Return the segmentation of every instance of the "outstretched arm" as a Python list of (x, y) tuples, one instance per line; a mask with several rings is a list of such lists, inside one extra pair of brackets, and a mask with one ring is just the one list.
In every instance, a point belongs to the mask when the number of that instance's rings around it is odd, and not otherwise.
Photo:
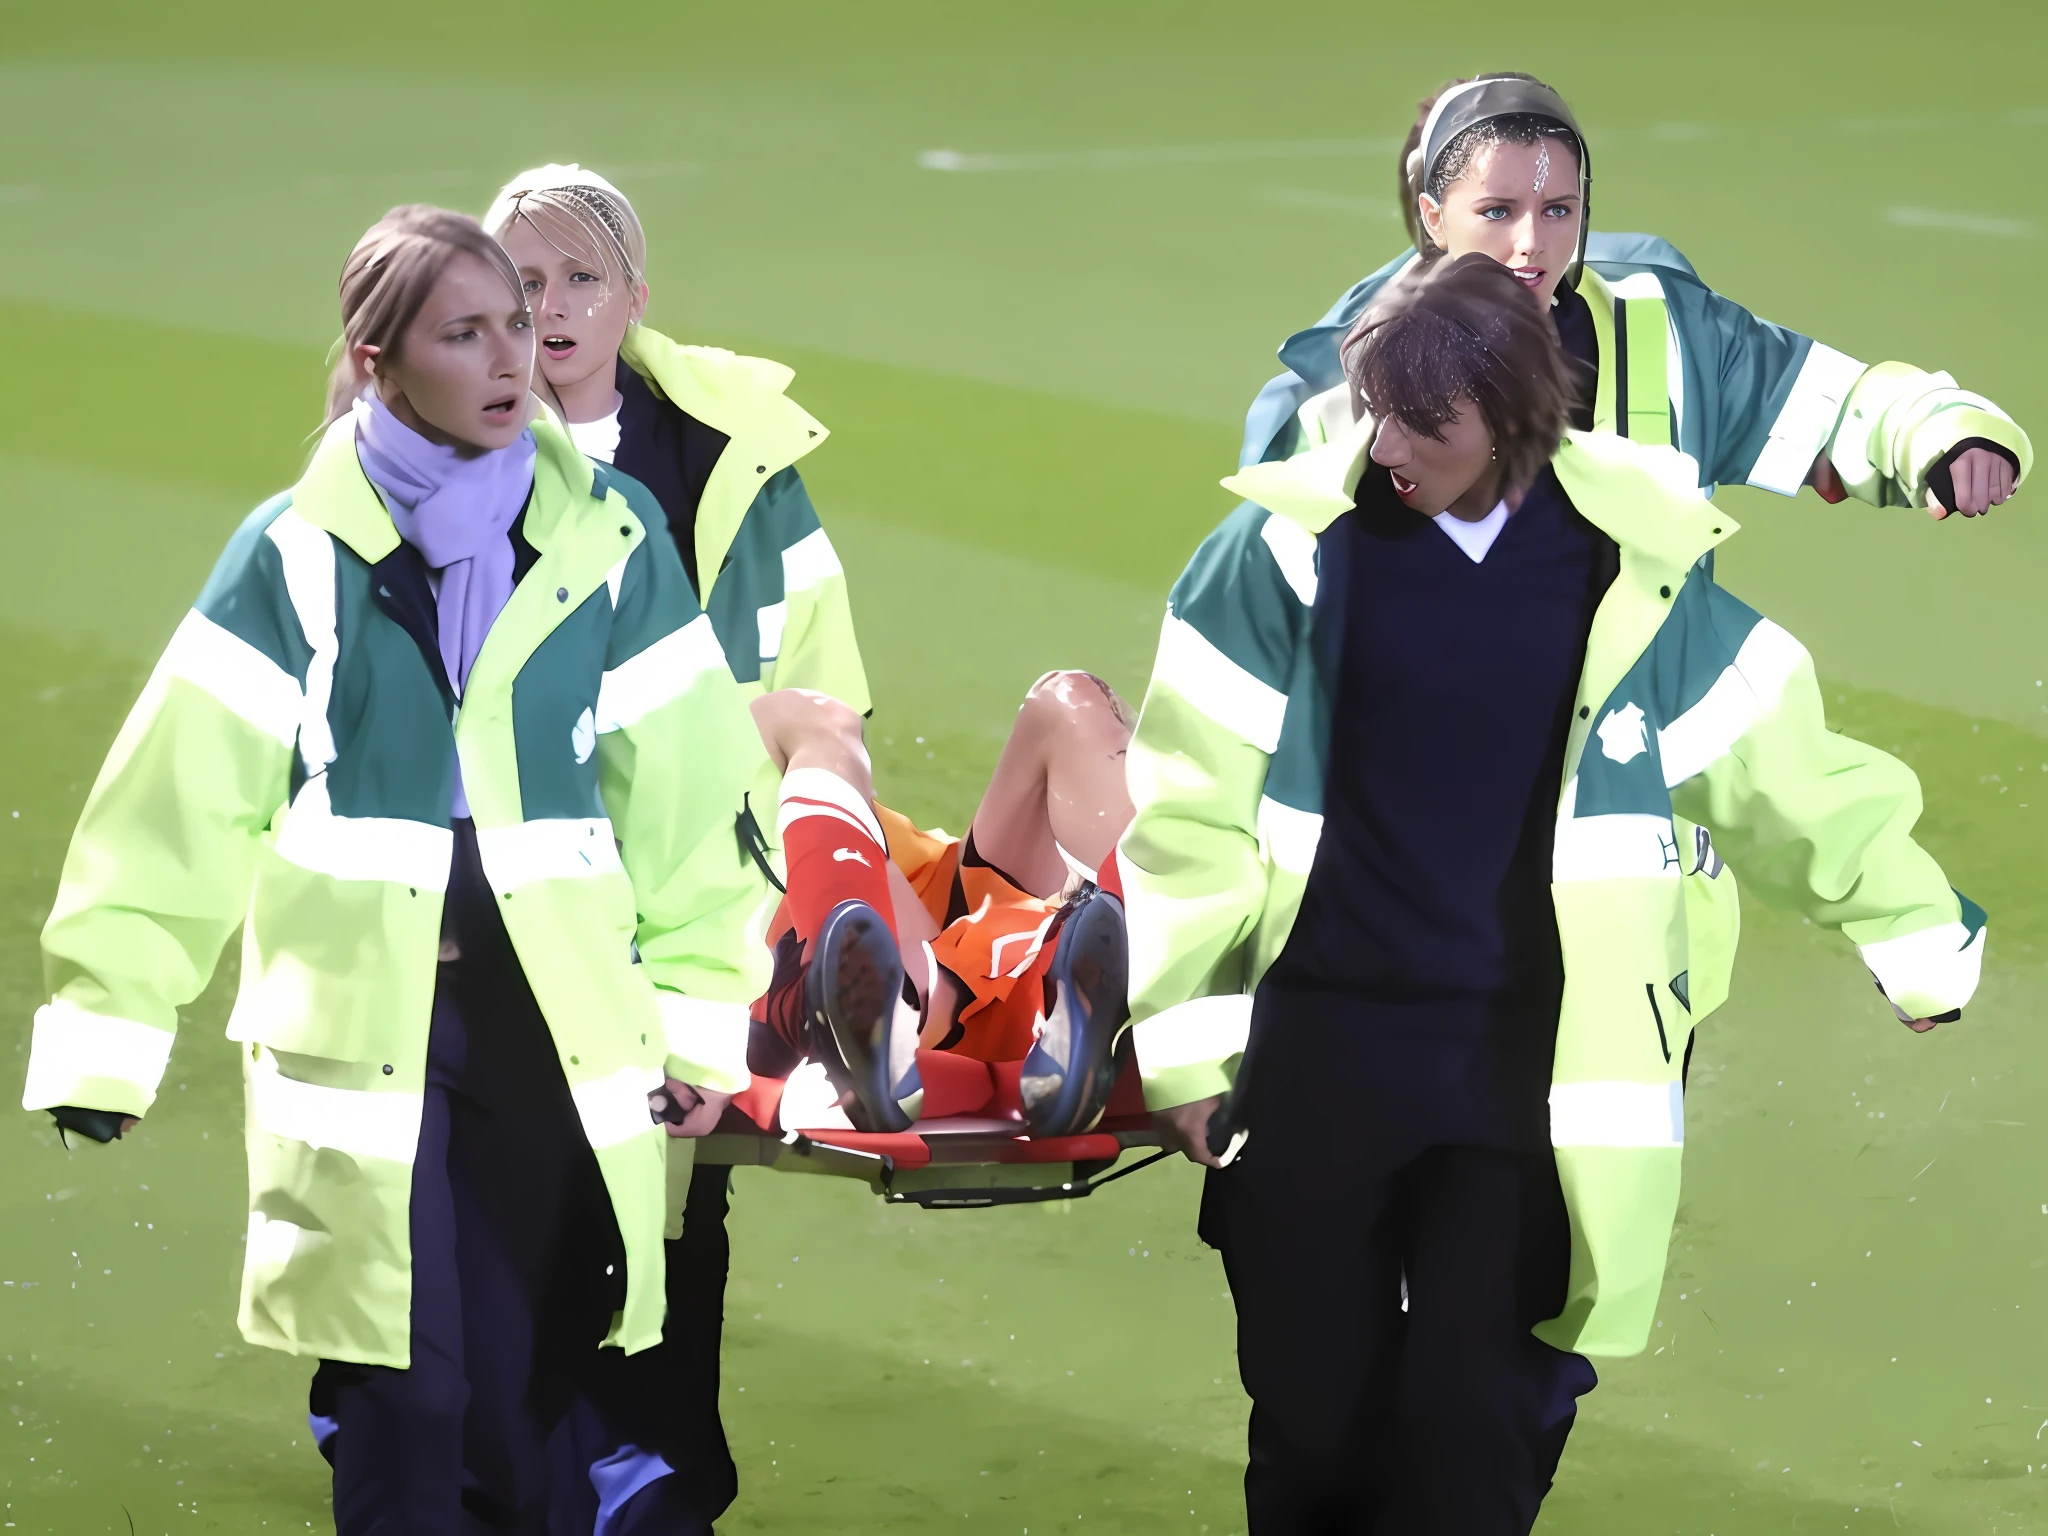
[(1807, 483), (1830, 502), (1852, 497), (1873, 505), (1921, 507), (1940, 519), (1957, 510), (1973, 517), (2008, 499), (2032, 467), (2029, 436), (1991, 400), (1961, 388), (1947, 373), (1930, 373), (1898, 361), (1870, 365), (1795, 332), (1759, 319), (1731, 300), (1700, 288), (1673, 288), (1671, 299), (1687, 316), (1688, 329), (1717, 350), (1709, 380), (1719, 400), (1705, 467), (1715, 484), (1749, 484), (1790, 496)]
[(1660, 733), (1660, 747), (1678, 813), (1704, 824), (1755, 893), (1849, 936), (1901, 1020), (1920, 1030), (1966, 1005), (1977, 985), (1984, 949), (1984, 914), (1950, 887), (1940, 868), (1911, 835), (1921, 808), (1920, 786), (1909, 768), (1881, 751), (1828, 730), (1810, 656), (1789, 634), (1715, 587), (1709, 597), (1713, 624), (1735, 657), (1705, 698)]

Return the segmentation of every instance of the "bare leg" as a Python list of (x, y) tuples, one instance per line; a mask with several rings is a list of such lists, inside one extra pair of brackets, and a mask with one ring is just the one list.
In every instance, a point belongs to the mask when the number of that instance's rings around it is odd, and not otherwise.
[(826, 694), (800, 689), (782, 689), (754, 699), (750, 707), (765, 746), (778, 771), (786, 773), (795, 768), (818, 768), (840, 777), (871, 806), (873, 802), (872, 764), (863, 742), (861, 717), (847, 706)]
[[(823, 769), (841, 778), (873, 807), (872, 766), (863, 743), (861, 718), (847, 706), (825, 694), (788, 688), (752, 700), (751, 709), (767, 750), (781, 772), (804, 768)], [(907, 971), (923, 1009), (944, 1016), (941, 1028), (949, 1028), (960, 1005), (958, 983), (942, 976), (938, 1009), (930, 1008), (924, 945), (937, 938), (940, 930), (900, 870), (892, 862), (886, 866), (890, 891), (893, 925)]]
[(1055, 671), (1040, 678), (1028, 692), (971, 826), (976, 853), (1035, 895), (1050, 899), (1066, 887), (1070, 872), (1060, 848), (1093, 870), (1107, 858), (1134, 814), (1125, 781), (1125, 760), (1135, 715), (1106, 682), (1084, 671)]
[[(1125, 756), (1134, 722), (1133, 712), (1105, 681), (1083, 671), (1046, 673), (1028, 692), (971, 826), (977, 852), (1037, 896), (1054, 898), (1067, 886), (1070, 872), (1060, 847), (1091, 869), (1106, 859), (1134, 814), (1124, 779)], [(872, 770), (857, 714), (827, 695), (789, 688), (753, 700), (752, 710), (765, 746), (780, 770), (817, 767), (837, 775), (872, 805)], [(957, 980), (943, 972), (928, 997), (922, 942), (936, 938), (938, 928), (894, 865), (888, 869), (896, 931), (910, 977), (926, 1015), (925, 1044), (934, 1044), (949, 1032), (966, 995)]]

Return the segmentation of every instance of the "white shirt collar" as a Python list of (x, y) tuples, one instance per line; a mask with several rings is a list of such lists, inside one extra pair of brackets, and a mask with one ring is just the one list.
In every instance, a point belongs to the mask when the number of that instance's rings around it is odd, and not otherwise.
[(1503, 499), (1482, 519), (1471, 521), (1459, 518), (1447, 511), (1434, 515), (1432, 521), (1449, 536), (1475, 564), (1482, 562), (1505, 526), (1510, 511)]

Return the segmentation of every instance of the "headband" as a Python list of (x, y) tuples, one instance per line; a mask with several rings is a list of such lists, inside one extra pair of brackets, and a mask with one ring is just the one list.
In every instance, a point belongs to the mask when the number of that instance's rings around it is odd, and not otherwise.
[(1571, 111), (1557, 92), (1538, 82), (1513, 77), (1485, 76), (1447, 89), (1438, 98), (1425, 121), (1418, 146), (1405, 168), (1417, 192), (1425, 188), (1441, 157), (1453, 140), (1470, 128), (1503, 117), (1528, 116), (1554, 123), (1575, 141), (1580, 166), (1581, 222), (1578, 245), (1560, 287), (1567, 290), (1575, 286), (1583, 261), (1590, 216), (1591, 158), (1585, 139)]

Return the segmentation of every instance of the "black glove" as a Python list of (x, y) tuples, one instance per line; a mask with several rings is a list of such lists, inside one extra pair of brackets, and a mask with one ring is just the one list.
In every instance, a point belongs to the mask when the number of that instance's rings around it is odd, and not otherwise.
[(62, 1136), (66, 1132), (74, 1132), (91, 1140), (103, 1144), (121, 1138), (123, 1122), (129, 1117), (120, 1112), (83, 1108), (68, 1105), (52, 1108), (50, 1112)]
[(1957, 509), (1951, 468), (1954, 461), (1966, 452), (1976, 448), (1988, 449), (2006, 460), (2011, 465), (2016, 477), (2020, 467), (2014, 452), (2004, 446), (1982, 438), (1969, 438), (1959, 443), (1940, 458), (1929, 470), (1926, 477), (1928, 487), (1943, 507), (1953, 513)]

